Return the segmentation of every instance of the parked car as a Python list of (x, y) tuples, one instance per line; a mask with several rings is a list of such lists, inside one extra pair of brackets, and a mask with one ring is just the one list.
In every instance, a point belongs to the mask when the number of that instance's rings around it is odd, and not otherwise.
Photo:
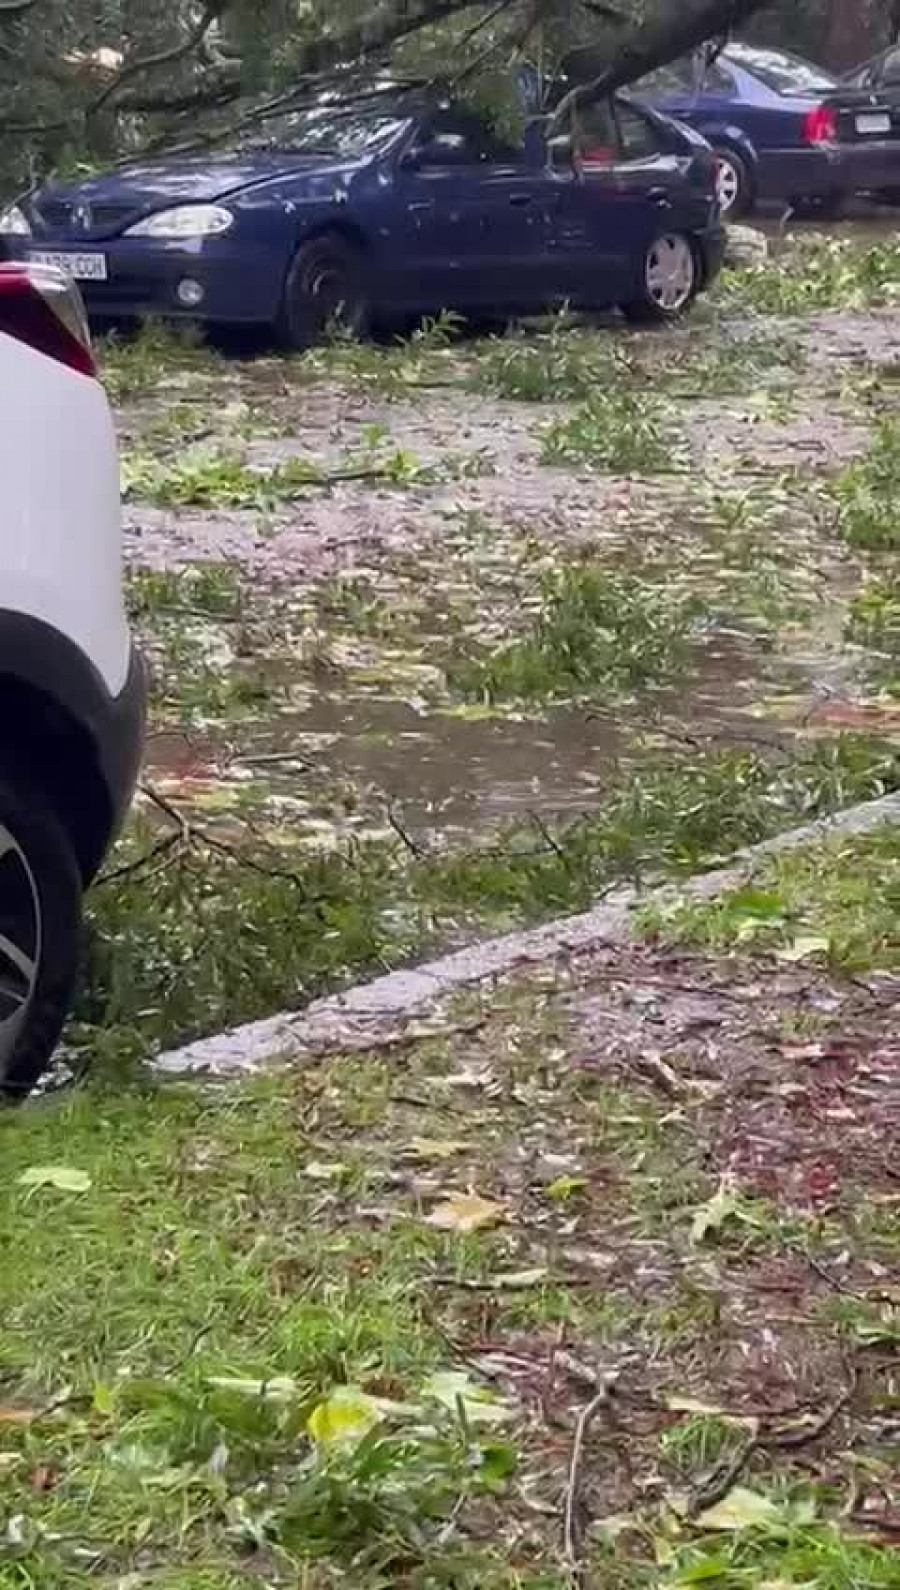
[(895, 44), (877, 56), (866, 61), (844, 75), (842, 82), (853, 87), (883, 93), (894, 101), (900, 101), (900, 44)]
[(702, 131), (713, 147), (718, 161), (720, 202), (724, 216), (734, 218), (751, 210), (757, 200), (780, 200), (797, 207), (809, 206), (823, 215), (838, 215), (851, 195), (863, 191), (880, 192), (900, 187), (900, 101), (893, 101), (875, 86), (841, 83), (827, 71), (783, 51), (732, 43), (714, 61), (701, 54), (656, 72), (636, 86), (636, 92), (648, 102)]
[(0, 466), (4, 509), (0, 541), (0, 1098), (20, 1098), (34, 1086), (50, 1059), (71, 1003), (79, 965), (83, 892), (96, 874), (133, 792), (143, 737), (144, 707), (142, 668), (131, 643), (123, 601), (118, 460), (110, 409), (95, 370), (84, 313), (77, 291), (61, 273), (31, 265), (0, 265), (0, 374), (4, 395)]
[(621, 98), (606, 109), (608, 160), (587, 170), (576, 157), (551, 159), (541, 136), (505, 137), (467, 106), (412, 90), (394, 91), (347, 104), (279, 110), (251, 121), (211, 151), (138, 162), (79, 183), (51, 184), (6, 210), (0, 225), (9, 254), (57, 265), (79, 280), (93, 317), (183, 316), (209, 323), (272, 325), (293, 347), (308, 347), (337, 316), (356, 333), (375, 321), (452, 309), (475, 314), (528, 311), (564, 301), (584, 307), (619, 305), (633, 318), (665, 319), (682, 312), (719, 271), (724, 244), (715, 193), (715, 169), (707, 146), (696, 134)]

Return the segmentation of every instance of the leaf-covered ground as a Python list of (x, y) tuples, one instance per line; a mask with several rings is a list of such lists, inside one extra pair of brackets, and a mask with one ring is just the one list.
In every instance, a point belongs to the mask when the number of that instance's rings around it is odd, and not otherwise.
[(600, 947), (442, 1008), (379, 1050), (343, 1055), (234, 1091), (179, 1085), (87, 1090), (0, 1122), (5, 1173), (0, 1208), (4, 1279), (0, 1344), (0, 1585), (235, 1590), (237, 1586), (374, 1587), (641, 1590), (709, 1583), (724, 1590), (895, 1590), (900, 1583), (900, 1358), (898, 1071), (900, 845), (893, 830), (788, 856), (722, 904), (667, 912), (631, 948)]
[(642, 917), (638, 943), (569, 959), (447, 1007), (373, 1051), (343, 1054), (228, 1092), (148, 1078), (144, 1063), (157, 1049), (282, 1008), (451, 942), (584, 907), (617, 883), (689, 875), (768, 835), (897, 787), (900, 248), (810, 240), (764, 270), (730, 277), (688, 328), (652, 336), (558, 323), (476, 342), (443, 323), (394, 348), (335, 347), (299, 360), (214, 355), (151, 330), (105, 355), (125, 448), (131, 607), (153, 663), (153, 734), (143, 806), (92, 900), (88, 974), (67, 1056), (88, 1081), (0, 1122), (0, 1585), (3, 1590), (234, 1590), (241, 1585), (367, 1590), (661, 1590), (703, 1582), (731, 1590), (900, 1590), (898, 1165), (899, 846), (894, 832), (785, 857), (732, 899)]

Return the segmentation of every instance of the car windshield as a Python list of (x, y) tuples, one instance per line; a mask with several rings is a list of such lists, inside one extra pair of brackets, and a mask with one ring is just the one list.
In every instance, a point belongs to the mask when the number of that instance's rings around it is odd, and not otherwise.
[(785, 95), (800, 95), (821, 93), (837, 87), (837, 79), (824, 69), (801, 59), (779, 51), (753, 48), (734, 43), (728, 49), (726, 57), (756, 77), (775, 92)]
[(356, 159), (385, 147), (407, 124), (409, 117), (396, 102), (388, 106), (303, 108), (274, 110), (269, 114), (262, 113), (233, 132), (225, 142), (225, 146), (238, 152), (267, 150), (328, 155), (343, 159)]

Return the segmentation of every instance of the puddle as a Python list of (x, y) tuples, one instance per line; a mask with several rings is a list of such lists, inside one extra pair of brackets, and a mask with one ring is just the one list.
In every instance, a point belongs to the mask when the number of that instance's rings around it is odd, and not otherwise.
[[(789, 737), (804, 700), (814, 701), (813, 673), (826, 664), (812, 653), (796, 663), (768, 656), (744, 634), (723, 631), (708, 635), (697, 653), (698, 669), (679, 686), (632, 703), (562, 706), (542, 712), (497, 712), (470, 705), (433, 709), (376, 692), (353, 696), (322, 691), (305, 711), (285, 714), (219, 738), (174, 732), (155, 736), (149, 748), (149, 777), (212, 820), (226, 822), (264, 795), (267, 811), (293, 828), (298, 842), (337, 843), (346, 838), (398, 837), (398, 826), (416, 843), (458, 842), (515, 823), (563, 820), (599, 807), (612, 783), (667, 751), (686, 753), (699, 744), (779, 746)], [(782, 720), (776, 706), (782, 697), (787, 704)], [(762, 712), (763, 696), (774, 705)]]

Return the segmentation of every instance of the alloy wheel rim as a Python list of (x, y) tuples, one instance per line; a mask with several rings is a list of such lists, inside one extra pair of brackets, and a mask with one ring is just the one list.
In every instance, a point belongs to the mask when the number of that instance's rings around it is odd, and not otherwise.
[(40, 900), (33, 873), (23, 850), (9, 830), (0, 823), (0, 1083), (6, 1079), (35, 997), (41, 956), (42, 928)]
[(716, 183), (719, 202), (723, 214), (728, 214), (736, 205), (740, 192), (740, 177), (737, 169), (727, 157), (719, 155), (716, 161)]
[(353, 305), (348, 293), (348, 285), (344, 272), (323, 263), (308, 279), (306, 288), (308, 296), (315, 302), (317, 320), (324, 330), (331, 323), (346, 325), (353, 323)]
[(676, 313), (688, 303), (694, 290), (696, 270), (693, 251), (688, 241), (681, 236), (665, 236), (656, 241), (648, 254), (646, 270), (646, 285), (649, 296), (658, 307), (668, 313)]

